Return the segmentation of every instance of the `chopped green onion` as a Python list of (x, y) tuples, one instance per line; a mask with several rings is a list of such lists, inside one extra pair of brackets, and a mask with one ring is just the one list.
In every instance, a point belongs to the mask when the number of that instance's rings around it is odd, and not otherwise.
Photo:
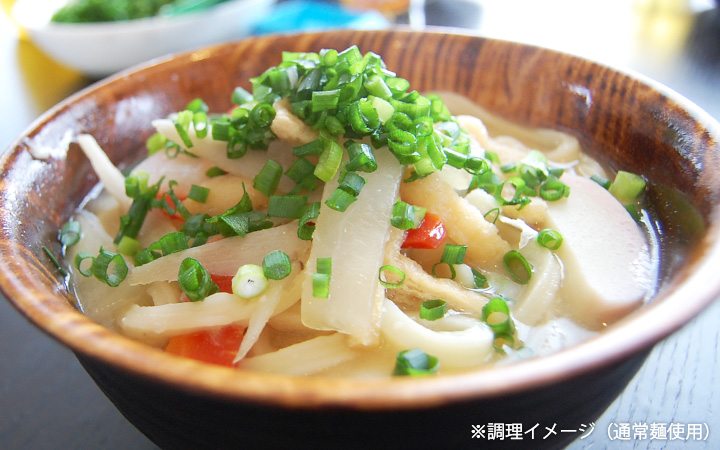
[(148, 151), (148, 156), (152, 155), (158, 151), (164, 149), (168, 141), (166, 137), (159, 132), (155, 132), (154, 134), (150, 136), (146, 142), (146, 147)]
[(443, 264), (447, 264), (451, 274), (450, 276), (451, 280), (456, 278), (456, 271), (454, 265), (463, 264), (466, 251), (469, 246), (463, 246), (451, 244), (446, 244), (440, 261), (432, 266), (432, 275), (437, 278), (440, 278), (436, 271), (438, 266)]
[(465, 161), (463, 168), (469, 173), (475, 175), (481, 174), (487, 172), (489, 169), (489, 165), (485, 159), (473, 156), (469, 156)]
[(609, 189), (611, 185), (611, 181), (596, 174), (590, 175), (590, 179), (594, 181), (606, 189)]
[[(379, 270), (379, 281), (383, 287), (392, 289), (400, 287), (404, 283), (406, 276), (404, 272), (400, 269), (392, 265), (383, 265)], [(400, 277), (399, 281), (393, 282), (388, 281), (385, 275), (386, 271), (387, 272), (394, 275)]]
[(320, 298), (329, 298), (329, 290), (332, 271), (332, 258), (327, 257), (325, 258), (317, 258), (316, 263), (316, 273), (312, 274), (312, 280), (313, 296)]
[[(494, 224), (497, 220), (499, 217), (501, 213), (500, 208), (497, 208), (497, 207), (490, 210), (486, 213), (484, 214), (484, 218), (490, 222)], [(490, 216), (492, 219), (491, 221), (489, 218)]]
[(206, 112), (199, 111), (194, 113), (192, 121), (196, 134), (198, 138), (202, 139), (206, 137), (208, 132), (208, 120)]
[(173, 122), (176, 130), (183, 143), (188, 149), (192, 147), (193, 143), (188, 134), (189, 126), (192, 119), (193, 113), (190, 111), (185, 110), (178, 113), (177, 118)]
[(641, 218), (640, 213), (638, 210), (637, 206), (634, 204), (628, 204), (624, 206), (625, 209), (631, 216), (636, 222), (639, 222)]
[(357, 143), (351, 141), (347, 141), (346, 146), (348, 151), (349, 159), (345, 166), (345, 170), (352, 171), (372, 172), (377, 169), (377, 165), (374, 154), (371, 147), (367, 144)]
[(620, 170), (616, 175), (614, 180), (608, 189), (621, 203), (625, 204), (633, 202), (645, 190), (646, 184), (645, 180), (640, 175)]
[(186, 258), (181, 263), (178, 274), (178, 282), (181, 288), (191, 302), (204, 300), (208, 296), (218, 292), (219, 288), (212, 280), (211, 276), (203, 266), (196, 260), (192, 258)]
[(555, 180), (553, 181), (548, 181), (544, 183), (540, 186), (539, 193), (540, 197), (548, 201), (555, 201), (567, 196), (569, 193), (569, 188), (563, 183), (559, 181)]
[(305, 178), (313, 173), (315, 167), (309, 160), (304, 157), (298, 157), (293, 164), (285, 173), (287, 176), (297, 183), (301, 183)]
[(273, 195), (269, 197), (268, 216), (296, 219), (300, 219), (307, 204), (308, 196), (296, 195)]
[(76, 244), (80, 240), (81, 228), (80, 222), (72, 220), (64, 224), (61, 228), (59, 238), (60, 243), (65, 246), (69, 247)]
[(61, 275), (66, 276), (68, 275), (67, 271), (63, 268), (57, 258), (48, 247), (42, 245), (42, 249), (49, 258), (56, 268)]
[(342, 147), (335, 141), (328, 139), (323, 139), (323, 151), (320, 155), (319, 161), (314, 171), (316, 177), (325, 182), (330, 181), (335, 175), (342, 161), (343, 151)]
[(486, 151), (485, 154), (485, 158), (495, 164), (500, 164), (500, 161), (499, 157), (496, 152)]
[(365, 178), (354, 172), (345, 172), (340, 179), (340, 182), (338, 188), (352, 195), (356, 196), (359, 194), (366, 182)]
[(527, 186), (534, 188), (543, 182), (548, 178), (549, 172), (547, 165), (547, 158), (543, 153), (537, 150), (532, 150), (516, 165), (516, 170), (522, 179), (526, 182)]
[(200, 98), (195, 98), (189, 102), (185, 109), (193, 112), (194, 113), (203, 112), (208, 113), (209, 109), (208, 105)]
[(264, 292), (268, 285), (268, 282), (262, 267), (254, 264), (245, 264), (239, 268), (232, 280), (232, 290), (234, 294), (244, 299), (248, 299), (256, 297)]
[(312, 276), (312, 284), (313, 296), (319, 298), (329, 298), (329, 292), (330, 276), (327, 274), (318, 273), (314, 273)]
[(404, 202), (405, 201), (398, 200), (393, 207), (393, 215), (391, 219), (391, 225), (402, 230), (407, 230), (417, 228), (422, 223), (426, 210), (425, 208), (417, 208)]
[(503, 260), (504, 265), (513, 279), (520, 284), (526, 284), (530, 281), (532, 274), (532, 269), (530, 264), (521, 253), (515, 250), (511, 250), (504, 255)]
[(205, 172), (205, 175), (210, 178), (215, 178), (213, 177), (221, 176), (226, 174), (228, 173), (224, 170), (216, 166), (213, 166)]
[(299, 146), (293, 148), (293, 155), (297, 156), (318, 155), (322, 154), (324, 149), (324, 143), (323, 139), (316, 139), (306, 144)]
[(132, 256), (135, 255), (140, 247), (140, 242), (137, 240), (128, 236), (123, 236), (120, 241), (117, 245), (118, 252), (128, 256)]
[(325, 257), (323, 258), (317, 258), (316, 263), (316, 269), (317, 273), (325, 274), (330, 276), (332, 273), (332, 257)]
[(273, 107), (266, 103), (259, 103), (254, 106), (249, 115), (249, 127), (253, 130), (260, 130), (270, 126), (275, 117), (276, 113)]
[(196, 201), (202, 203), (206, 203), (210, 191), (208, 188), (192, 184), (190, 190), (188, 194), (188, 198)]
[(422, 319), (432, 321), (437, 320), (441, 318), (446, 314), (447, 308), (447, 303), (440, 299), (436, 299), (432, 300), (428, 300), (421, 303), (419, 317)]
[(258, 174), (254, 178), (253, 183), (253, 187), (260, 192), (268, 196), (273, 195), (278, 186), (281, 177), (283, 173), (283, 169), (281, 165), (272, 160), (268, 160)]
[(264, 257), (262, 264), (264, 274), (266, 278), (276, 280), (282, 279), (288, 276), (292, 270), (292, 266), (289, 258), (287, 254), (280, 250), (275, 250)]
[(315, 202), (306, 206), (299, 220), (298, 237), (303, 240), (310, 240), (315, 229), (315, 219), (319, 216), (320, 208), (320, 202)]
[(346, 211), (349, 206), (357, 200), (356, 196), (338, 187), (333, 191), (327, 199), (325, 203), (328, 207), (332, 209), (337, 211), (342, 212)]
[[(94, 263), (95, 257), (91, 253), (82, 251), (77, 253), (74, 259), (74, 264), (80, 274), (86, 277), (89, 277), (93, 275), (92, 270), (92, 264)], [(90, 266), (86, 269), (83, 268), (83, 262), (90, 260)]]
[[(494, 192), (494, 196), (497, 202), (501, 205), (518, 205), (523, 206), (530, 201), (526, 196), (526, 183), (521, 177), (513, 177), (507, 179), (498, 186)], [(507, 191), (514, 189), (512, 193), (512, 198), (508, 199), (506, 197), (508, 193)], [(542, 187), (541, 189), (541, 196), (542, 194)], [(562, 186), (565, 186), (561, 183)]]
[(551, 229), (544, 229), (539, 232), (536, 239), (539, 244), (544, 247), (550, 250), (557, 250), (561, 245), (563, 241), (563, 237), (558, 231)]
[(233, 91), (231, 98), (232, 103), (236, 105), (242, 105), (253, 101), (253, 95), (245, 89), (239, 86)]
[(457, 245), (451, 244), (446, 244), (443, 254), (441, 258), (441, 262), (452, 265), (463, 264), (465, 256), (468, 246)]
[(396, 358), (396, 364), (393, 372), (393, 376), (424, 376), (437, 372), (439, 365), (437, 358), (426, 353), (419, 349), (412, 349), (399, 352)]
[(483, 274), (476, 268), (471, 268), (471, 270), (473, 277), (475, 289), (483, 289), (488, 287), (488, 281), (487, 277)]
[(163, 255), (167, 255), (179, 252), (188, 248), (187, 242), (187, 238), (183, 232), (171, 232), (161, 237), (157, 242), (158, 242)]
[(499, 297), (493, 297), (482, 309), (482, 319), (493, 331), (496, 335), (500, 333), (514, 333), (514, 324), (511, 317), (509, 308), (505, 300)]
[(504, 347), (515, 348), (515, 339), (513, 335), (509, 333), (498, 333), (494, 335), (493, 345), (495, 350), (504, 353)]
[[(79, 252), (75, 258), (75, 266), (82, 275), (87, 277), (92, 276), (112, 287), (117, 287), (125, 278), (128, 272), (128, 268), (122, 256), (118, 253), (108, 252), (101, 247), (97, 258), (86, 252)], [(90, 260), (91, 264), (90, 268), (85, 270), (81, 267), (84, 260)]]
[(312, 96), (312, 108), (313, 112), (318, 112), (333, 109), (337, 107), (339, 102), (340, 94), (340, 89), (333, 89), (335, 90), (321, 91), (313, 91)]

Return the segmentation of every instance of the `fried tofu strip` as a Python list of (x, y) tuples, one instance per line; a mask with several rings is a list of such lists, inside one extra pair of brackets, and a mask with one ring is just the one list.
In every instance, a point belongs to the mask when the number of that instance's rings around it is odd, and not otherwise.
[(417, 206), (424, 207), (440, 216), (451, 240), (468, 245), (466, 257), (470, 261), (484, 269), (489, 270), (502, 265), (502, 258), (510, 249), (509, 244), (501, 238), (495, 225), (485, 220), (482, 213), (467, 200), (458, 195), (452, 187), (443, 181), (434, 173), (425, 178), (402, 184), (401, 191), (401, 198), (408, 203)]

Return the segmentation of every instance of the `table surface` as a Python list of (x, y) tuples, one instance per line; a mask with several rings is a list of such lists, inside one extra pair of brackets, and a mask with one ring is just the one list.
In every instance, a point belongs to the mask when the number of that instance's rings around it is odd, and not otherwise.
[[(432, 25), (453, 25), (472, 30), (480, 35), (527, 42), (578, 54), (621, 68), (637, 71), (676, 90), (720, 120), (720, 11), (704, 1), (680, 0), (611, 0), (599, 2), (561, 0), (531, 1), (466, 1), (439, 2), (428, 0), (426, 22)], [(36, 329), (5, 301), (0, 301), (0, 447), (6, 449), (115, 448), (154, 449), (154, 444), (128, 423), (93, 383), (70, 352)], [(720, 351), (720, 302), (716, 302), (684, 328), (656, 346), (623, 393), (594, 424), (593, 431), (572, 443), (568, 448), (675, 449), (720, 449)], [(39, 114), (92, 81), (52, 61), (29, 42), (18, 37), (12, 24), (3, 15), (0, 19), (0, 77), (2, 105), (0, 112), (0, 149), (5, 149)], [(705, 440), (658, 438), (631, 436), (636, 431), (662, 423), (686, 430), (700, 423), (709, 433)], [(622, 427), (631, 430), (630, 440), (611, 440)]]

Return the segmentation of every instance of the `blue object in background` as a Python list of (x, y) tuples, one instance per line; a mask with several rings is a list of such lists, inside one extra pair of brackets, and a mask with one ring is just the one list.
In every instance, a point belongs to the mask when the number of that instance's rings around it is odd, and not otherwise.
[(389, 27), (389, 22), (383, 15), (376, 11), (355, 11), (345, 8), (338, 4), (319, 1), (289, 1), (278, 3), (268, 16), (253, 27), (253, 34), (281, 33), (285, 32), (322, 30), (334, 28), (369, 29), (379, 29)]

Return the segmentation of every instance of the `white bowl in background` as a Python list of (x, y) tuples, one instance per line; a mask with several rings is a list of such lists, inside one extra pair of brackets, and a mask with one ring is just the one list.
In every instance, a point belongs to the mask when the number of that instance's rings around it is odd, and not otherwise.
[(50, 22), (51, 16), (68, 0), (18, 0), (12, 9), (13, 18), (27, 33), (29, 37), (41, 50), (60, 63), (95, 78), (103, 77), (158, 56), (243, 37), (250, 34), (253, 26), (270, 12), (276, 0), (234, 0), (222, 3), (202, 11), (170, 17), (159, 16), (126, 21), (72, 24)]

